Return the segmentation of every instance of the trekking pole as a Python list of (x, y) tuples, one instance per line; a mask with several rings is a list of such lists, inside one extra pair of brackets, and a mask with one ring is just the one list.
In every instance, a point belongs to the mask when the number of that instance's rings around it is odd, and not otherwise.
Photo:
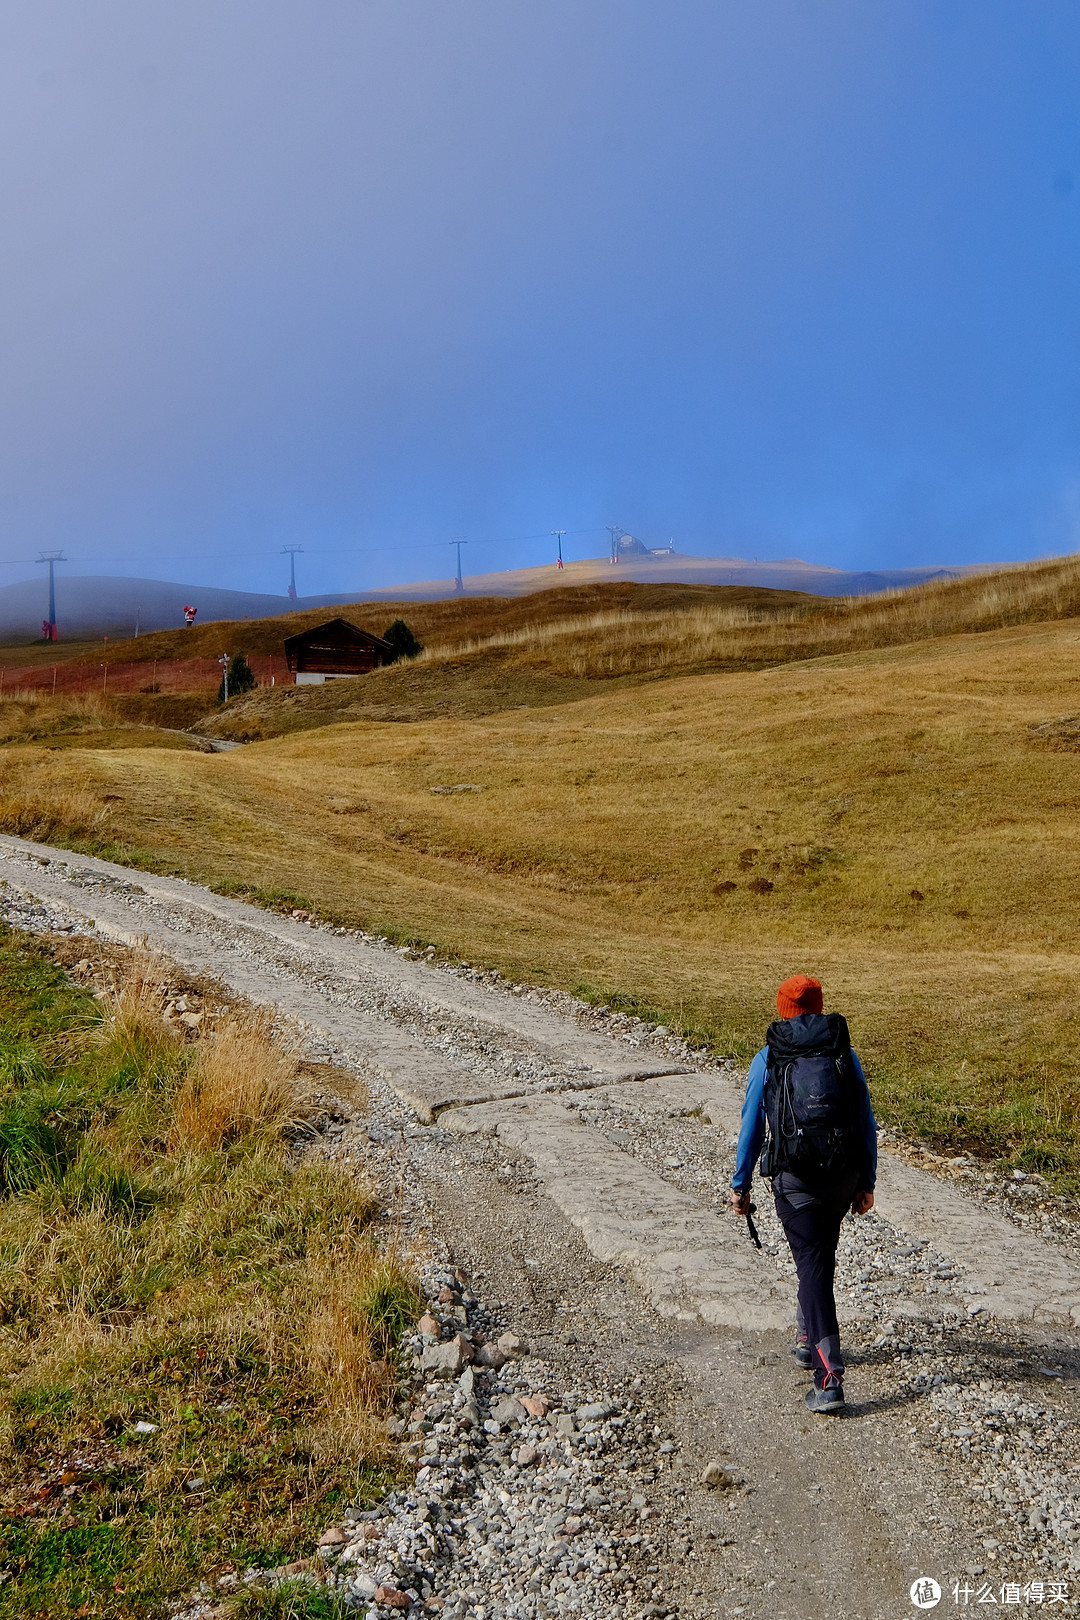
[(762, 1246), (753, 1217), (756, 1212), (757, 1208), (756, 1204), (751, 1203), (746, 1216), (746, 1220), (749, 1234), (756, 1247), (760, 1250)]

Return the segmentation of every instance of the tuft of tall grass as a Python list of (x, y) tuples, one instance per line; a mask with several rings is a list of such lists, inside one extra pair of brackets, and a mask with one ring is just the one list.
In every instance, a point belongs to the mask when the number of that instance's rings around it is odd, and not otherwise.
[(96, 1034), (97, 1042), (110, 1048), (117, 1057), (144, 1065), (151, 1056), (174, 1053), (179, 1043), (179, 1035), (168, 1027), (165, 1016), (168, 999), (168, 979), (165, 964), (146, 952), (135, 950), (125, 964), (123, 971), (112, 976), (97, 993), (102, 1020)]
[(62, 1173), (50, 1179), (54, 1186), (43, 1180), (37, 1184), (39, 1206), (46, 1215), (62, 1212), (67, 1215), (93, 1212), (117, 1222), (140, 1220), (162, 1204), (165, 1195), (150, 1175), (139, 1173), (115, 1158), (102, 1146), (87, 1142), (78, 1156)]
[(47, 691), (20, 691), (0, 697), (0, 743), (23, 740), (34, 740), (43, 735), (53, 735), (65, 731), (98, 730), (122, 724), (122, 716), (114, 704), (96, 693), (54, 695)]
[(411, 1271), (395, 1257), (385, 1255), (376, 1267), (368, 1272), (361, 1281), (357, 1303), (379, 1356), (388, 1357), (394, 1345), (416, 1319), (423, 1306), (423, 1301), (412, 1279)]
[(259, 1011), (230, 1017), (208, 1040), (201, 1041), (175, 1102), (170, 1139), (173, 1146), (204, 1150), (221, 1148), (240, 1140), (272, 1140), (304, 1118), (310, 1106), (310, 1090), (301, 1070), (297, 1048), (273, 1038), (271, 1014)]
[(317, 1258), (313, 1256), (304, 1276), (289, 1293), (290, 1304), (306, 1325), (306, 1348), (312, 1374), (327, 1397), (320, 1418), (308, 1431), (312, 1454), (330, 1463), (334, 1458), (359, 1464), (366, 1457), (386, 1455), (386, 1442), (382, 1419), (392, 1397), (394, 1378), (392, 1355), (401, 1333), (420, 1315), (421, 1301), (408, 1266), (394, 1255), (374, 1255), (369, 1246), (352, 1243), (330, 1247)]
[(0, 1114), (0, 1188), (7, 1192), (28, 1193), (48, 1182), (58, 1180), (70, 1160), (71, 1148), (63, 1132), (48, 1115), (45, 1100), (28, 1089), (10, 1098)]
[(0, 1028), (0, 1087), (38, 1085), (47, 1077), (49, 1065), (39, 1048), (33, 1041)]

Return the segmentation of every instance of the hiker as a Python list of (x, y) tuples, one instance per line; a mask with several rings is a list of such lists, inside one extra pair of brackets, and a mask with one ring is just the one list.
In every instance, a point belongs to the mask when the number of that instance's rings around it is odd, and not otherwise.
[(733, 1213), (750, 1218), (752, 1175), (760, 1153), (762, 1176), (771, 1180), (777, 1213), (785, 1231), (798, 1274), (798, 1328), (793, 1354), (800, 1366), (813, 1369), (814, 1387), (805, 1397), (811, 1412), (834, 1413), (843, 1409), (843, 1367), (833, 1285), (840, 1226), (847, 1209), (863, 1215), (873, 1207), (877, 1160), (877, 1131), (863, 1069), (851, 1047), (846, 1021), (838, 1014), (824, 1015), (822, 988), (818, 980), (799, 974), (781, 984), (776, 997), (779, 1020), (768, 1027), (767, 1043), (750, 1064), (730, 1200)]

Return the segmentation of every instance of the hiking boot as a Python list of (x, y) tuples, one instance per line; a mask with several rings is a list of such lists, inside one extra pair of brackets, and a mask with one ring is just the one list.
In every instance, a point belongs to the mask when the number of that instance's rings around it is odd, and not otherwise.
[(843, 1410), (845, 1401), (842, 1383), (835, 1379), (830, 1379), (824, 1387), (816, 1387), (805, 1394), (805, 1401), (810, 1411), (821, 1414), (838, 1413)]
[(802, 1368), (809, 1370), (814, 1366), (813, 1354), (806, 1342), (798, 1342), (793, 1348), (792, 1354), (797, 1364)]

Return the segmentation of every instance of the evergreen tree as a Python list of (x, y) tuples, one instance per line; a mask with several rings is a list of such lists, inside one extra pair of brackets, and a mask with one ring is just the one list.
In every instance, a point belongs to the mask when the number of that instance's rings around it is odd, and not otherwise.
[(403, 620), (398, 619), (385, 631), (382, 639), (388, 643), (393, 650), (393, 662), (405, 658), (413, 658), (423, 651), (423, 647)]
[[(228, 696), (231, 698), (253, 690), (257, 685), (256, 679), (243, 652), (239, 652), (230, 658), (228, 666)], [(218, 691), (218, 703), (225, 703), (225, 680), (224, 675)]]

